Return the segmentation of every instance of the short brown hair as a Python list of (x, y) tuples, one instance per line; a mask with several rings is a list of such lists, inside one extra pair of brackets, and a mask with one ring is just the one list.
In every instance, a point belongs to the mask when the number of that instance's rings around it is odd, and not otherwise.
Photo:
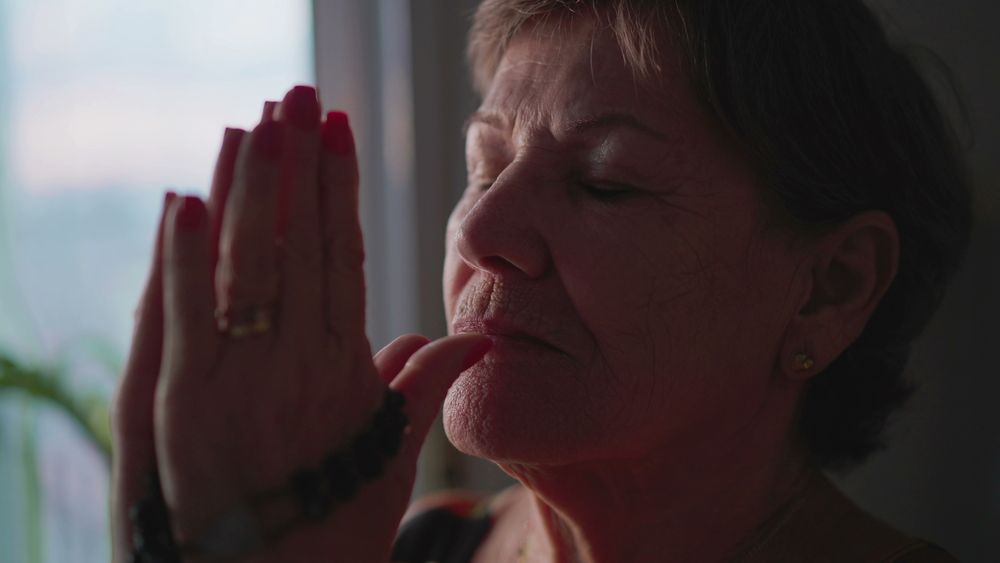
[(477, 10), (470, 35), (468, 55), (477, 91), (484, 96), (508, 44), (527, 23), (590, 13), (614, 33), (626, 62), (638, 78), (655, 78), (660, 69), (659, 40), (668, 39), (680, 48), (683, 68), (702, 104), (746, 153), (754, 167), (762, 199), (778, 218), (789, 218), (789, 232), (806, 232), (835, 226), (866, 210), (883, 210), (894, 219), (900, 234), (900, 262), (896, 278), (874, 312), (861, 336), (807, 386), (798, 432), (817, 464), (830, 469), (847, 469), (884, 446), (883, 431), (888, 416), (905, 402), (913, 387), (903, 375), (911, 347), (935, 311), (967, 245), (972, 224), (971, 195), (964, 160), (952, 129), (911, 59), (901, 49), (890, 45), (878, 20), (860, 0), (485, 0)]
[(660, 72), (660, 55), (658, 51), (660, 25), (677, 21), (676, 4), (652, 0), (616, 1), (506, 0), (486, 0), (478, 7), (469, 38), (468, 59), (473, 72), (474, 88), (482, 96), (487, 91), (508, 44), (526, 23), (588, 12), (603, 22), (612, 30), (625, 58), (626, 65), (639, 77), (653, 77)]

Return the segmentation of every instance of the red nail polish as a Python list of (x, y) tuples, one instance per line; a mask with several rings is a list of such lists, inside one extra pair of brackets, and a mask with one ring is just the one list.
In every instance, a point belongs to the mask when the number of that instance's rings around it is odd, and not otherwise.
[(493, 346), (493, 340), (488, 337), (474, 346), (467, 354), (462, 365), (461, 371), (464, 371), (479, 362), (490, 350)]
[(281, 112), (292, 125), (300, 129), (311, 129), (318, 123), (320, 111), (315, 88), (308, 86), (296, 86), (289, 92), (281, 106)]
[(223, 144), (232, 140), (236, 137), (240, 137), (246, 133), (243, 129), (228, 127), (224, 129)]
[(201, 226), (205, 222), (206, 214), (204, 205), (198, 197), (194, 196), (185, 196), (182, 201), (176, 215), (176, 222), (180, 227), (188, 229), (195, 229)]
[(347, 114), (339, 111), (332, 111), (327, 114), (325, 123), (324, 123), (321, 137), (323, 146), (330, 152), (334, 154), (346, 154), (354, 151), (354, 139), (349, 124)]
[(277, 121), (268, 121), (259, 125), (254, 129), (252, 146), (255, 153), (262, 158), (273, 160), (277, 159), (281, 156), (284, 138), (284, 127), (282, 123)]
[(165, 193), (164, 200), (164, 206), (167, 207), (177, 196), (176, 192), (172, 191), (168, 191)]

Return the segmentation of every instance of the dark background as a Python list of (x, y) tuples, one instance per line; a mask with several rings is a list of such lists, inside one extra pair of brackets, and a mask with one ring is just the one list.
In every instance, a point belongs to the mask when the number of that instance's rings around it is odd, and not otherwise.
[(966, 562), (1000, 562), (1000, 333), (1000, 106), (1000, 3), (988, 0), (881, 0), (873, 3), (882, 12), (890, 33), (903, 42), (926, 45), (946, 62), (957, 77), (969, 114), (974, 142), (968, 152), (977, 189), (977, 224), (964, 266), (956, 277), (939, 312), (918, 343), (910, 364), (912, 373), (920, 385), (918, 393), (890, 430), (890, 448), (840, 482), (844, 489), (869, 510), (906, 532), (936, 541)]

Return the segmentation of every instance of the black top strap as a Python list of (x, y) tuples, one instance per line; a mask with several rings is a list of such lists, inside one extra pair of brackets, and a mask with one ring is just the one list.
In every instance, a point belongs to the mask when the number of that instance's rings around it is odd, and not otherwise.
[(401, 527), (394, 543), (391, 560), (400, 563), (468, 563), (490, 528), (490, 515), (486, 514), (480, 517), (465, 518), (447, 509), (440, 508), (425, 512), (412, 518)]

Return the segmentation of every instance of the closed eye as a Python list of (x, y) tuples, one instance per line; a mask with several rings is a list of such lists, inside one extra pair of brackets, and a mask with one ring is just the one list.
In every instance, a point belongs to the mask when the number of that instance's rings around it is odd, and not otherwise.
[(627, 196), (635, 193), (636, 189), (626, 185), (611, 183), (591, 183), (581, 182), (580, 185), (583, 190), (588, 196), (601, 201), (612, 201), (622, 199)]

